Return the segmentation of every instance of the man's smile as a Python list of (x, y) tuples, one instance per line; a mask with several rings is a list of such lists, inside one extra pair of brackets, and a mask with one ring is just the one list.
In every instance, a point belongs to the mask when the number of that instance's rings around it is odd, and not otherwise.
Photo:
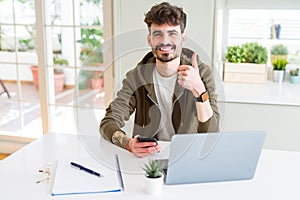
[(175, 50), (176, 49), (176, 45), (158, 45), (160, 46), (156, 46), (156, 50), (158, 50), (162, 52), (163, 53), (169, 53)]

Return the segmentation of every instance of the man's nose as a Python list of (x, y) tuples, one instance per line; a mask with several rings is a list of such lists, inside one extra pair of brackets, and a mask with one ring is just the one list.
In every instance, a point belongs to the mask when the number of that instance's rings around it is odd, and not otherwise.
[(168, 34), (163, 34), (161, 43), (166, 45), (167, 44), (171, 43), (170, 42), (170, 38)]

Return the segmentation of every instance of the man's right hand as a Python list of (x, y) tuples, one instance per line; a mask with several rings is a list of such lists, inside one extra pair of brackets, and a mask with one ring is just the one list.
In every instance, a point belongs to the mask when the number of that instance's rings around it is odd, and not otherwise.
[(133, 138), (130, 139), (128, 143), (128, 148), (126, 148), (136, 156), (139, 157), (145, 157), (152, 154), (160, 151), (161, 147), (160, 145), (155, 143), (156, 142), (139, 142), (137, 138), (138, 138), (138, 135)]

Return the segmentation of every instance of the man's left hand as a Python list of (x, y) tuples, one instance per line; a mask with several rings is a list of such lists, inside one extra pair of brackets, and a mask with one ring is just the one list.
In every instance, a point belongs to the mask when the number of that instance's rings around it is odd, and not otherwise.
[(187, 89), (191, 91), (195, 97), (197, 97), (202, 93), (206, 91), (206, 90), (199, 74), (199, 70), (196, 57), (197, 57), (197, 54), (195, 52), (192, 57), (192, 66), (188, 65), (180, 65), (178, 68), (178, 84)]

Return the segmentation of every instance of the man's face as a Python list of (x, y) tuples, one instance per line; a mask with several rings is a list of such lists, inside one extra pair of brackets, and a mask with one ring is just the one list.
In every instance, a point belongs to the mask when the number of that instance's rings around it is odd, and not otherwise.
[(176, 26), (171, 26), (167, 24), (160, 25), (154, 24), (152, 24), (151, 27), (150, 32), (148, 36), (148, 43), (151, 47), (153, 53), (156, 58), (162, 62), (169, 62), (180, 56), (182, 49), (182, 45), (185, 40), (185, 34), (182, 34), (180, 29), (180, 25)]

